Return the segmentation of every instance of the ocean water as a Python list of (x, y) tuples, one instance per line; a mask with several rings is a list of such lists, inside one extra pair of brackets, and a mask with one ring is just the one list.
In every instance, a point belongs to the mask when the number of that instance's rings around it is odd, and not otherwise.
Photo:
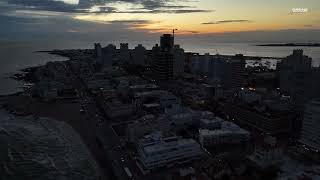
[(21, 87), (23, 86), (22, 82), (19, 82), (9, 78), (21, 70), (28, 67), (42, 65), (50, 61), (60, 61), (67, 60), (66, 58), (45, 53), (37, 53), (34, 51), (41, 50), (46, 50), (39, 44), (32, 44), (25, 42), (0, 42), (0, 95), (3, 95), (15, 93), (21, 91)]
[[(82, 41), (72, 41), (39, 41), (35, 42), (21, 41), (0, 41), (0, 95), (11, 94), (20, 91), (23, 84), (9, 78), (11, 76), (15, 73), (19, 72), (21, 69), (33, 66), (42, 65), (50, 61), (61, 61), (66, 60), (66, 58), (58, 56), (46, 54), (47, 53), (35, 53), (35, 51), (43, 50), (62, 49), (92, 48), (94, 42)], [(254, 46), (259, 43), (219, 43), (196, 40), (177, 39), (177, 44), (179, 44), (187, 51), (197, 52), (201, 54), (208, 53), (213, 54), (217, 53), (227, 55), (241, 54), (253, 56), (285, 57), (292, 53), (293, 50), (298, 48), (304, 50), (304, 54), (314, 59), (313, 60), (313, 66), (320, 66), (320, 47), (264, 47)], [(142, 44), (149, 49), (155, 44), (158, 43), (153, 40), (147, 41), (128, 41), (130, 48), (134, 47), (138, 44)], [(121, 41), (102, 41), (101, 44), (106, 45), (113, 42), (118, 48)]]

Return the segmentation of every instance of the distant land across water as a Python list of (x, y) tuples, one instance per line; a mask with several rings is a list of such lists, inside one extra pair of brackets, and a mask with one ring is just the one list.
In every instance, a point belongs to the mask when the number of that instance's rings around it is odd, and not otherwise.
[(277, 47), (320, 47), (320, 43), (279, 43), (279, 44), (277, 43), (275, 44), (259, 44), (256, 46), (262, 46)]

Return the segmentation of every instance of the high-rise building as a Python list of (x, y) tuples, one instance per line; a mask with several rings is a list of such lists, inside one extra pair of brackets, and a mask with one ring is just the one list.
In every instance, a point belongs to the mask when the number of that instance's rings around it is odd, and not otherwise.
[(312, 74), (310, 80), (309, 85), (307, 89), (309, 90), (308, 93), (309, 97), (308, 98), (312, 99), (316, 98), (320, 98), (320, 93), (319, 95), (320, 90), (320, 86), (319, 82), (320, 78), (320, 67), (313, 67), (312, 70)]
[(145, 47), (140, 44), (139, 45), (134, 48), (136, 49), (134, 49), (132, 54), (133, 54), (132, 56), (133, 64), (140, 65), (145, 65), (145, 64), (147, 57), (147, 52)]
[(152, 65), (152, 69), (154, 77), (157, 80), (168, 80), (173, 78), (173, 61), (174, 57), (173, 56), (171, 43), (173, 43), (172, 39), (171, 38), (172, 36), (167, 35), (163, 35), (161, 38), (161, 44), (160, 48), (157, 43), (156, 46), (153, 47), (152, 52), (152, 61), (153, 59)]
[(303, 55), (303, 50), (299, 49), (293, 51), (293, 54), (288, 56), (277, 65), (277, 70), (278, 70), (280, 90), (286, 93), (291, 96), (296, 104), (299, 105), (303, 104), (307, 99), (308, 95), (308, 83), (310, 82), (310, 78), (312, 73), (312, 59), (307, 56)]
[(120, 46), (120, 60), (122, 63), (126, 62), (124, 63), (129, 63), (130, 61), (130, 53), (128, 45), (128, 43), (121, 43)]
[(181, 75), (184, 71), (185, 55), (184, 50), (178, 45), (174, 46), (174, 37), (170, 34), (164, 34), (160, 39), (161, 44), (160, 47), (157, 44), (152, 50), (152, 69), (154, 77), (157, 80), (168, 80)]
[(224, 105), (225, 110), (231, 118), (236, 120), (240, 125), (243, 125), (254, 131), (259, 131), (271, 135), (292, 133), (293, 129), (292, 128), (292, 124), (295, 120), (296, 116), (295, 112), (291, 109), (289, 105), (285, 104), (282, 104), (282, 102), (277, 100), (265, 99), (260, 100), (258, 97), (257, 99), (261, 103), (252, 104), (249, 103), (248, 99), (244, 101), (240, 102), (229, 102)]
[(320, 99), (315, 99), (310, 101), (305, 105), (304, 116), (302, 126), (300, 142), (301, 142), (316, 151), (320, 151), (320, 116)]
[(205, 75), (209, 76), (209, 80), (215, 84), (218, 83), (223, 85), (225, 89), (230, 89), (235, 90), (245, 86), (245, 65), (246, 63), (244, 57), (240, 54), (236, 55), (231, 58), (218, 55), (212, 55), (208, 54), (202, 55), (194, 55), (191, 59), (191, 65), (192, 63), (191, 69), (193, 73)]
[(111, 65), (112, 67), (112, 62), (116, 56), (116, 51), (117, 53), (116, 46), (112, 45), (114, 44), (109, 44), (109, 45), (103, 48), (102, 51), (102, 57), (104, 66), (110, 67)]
[(103, 61), (102, 56), (102, 48), (100, 44), (101, 43), (95, 43), (94, 46), (94, 55), (97, 61), (98, 62), (102, 64), (102, 59)]
[(192, 67), (191, 68), (192, 72), (198, 74), (205, 74), (207, 75), (209, 71), (209, 65), (212, 59), (212, 56), (208, 53), (204, 54), (206, 55), (194, 55), (191, 60)]
[(235, 90), (244, 87), (246, 83), (245, 80), (245, 66), (246, 64), (244, 56), (242, 54), (238, 54), (233, 57), (229, 61), (230, 78), (228, 88)]
[(173, 49), (173, 55), (174, 57), (173, 62), (174, 60), (173, 65), (173, 76), (176, 77), (180, 76), (184, 73), (185, 57), (184, 49), (182, 49), (179, 45), (175, 45)]
[(209, 63), (209, 71), (208, 76), (211, 83), (211, 84), (215, 85), (217, 84), (224, 85), (224, 83), (228, 82), (229, 74), (230, 71), (227, 70), (228, 66), (228, 64), (227, 59), (218, 54), (216, 55), (214, 55), (212, 60)]
[(162, 51), (171, 51), (172, 47), (173, 49), (174, 43), (174, 39), (173, 35), (169, 34), (165, 34), (161, 36), (160, 41), (160, 46)]
[(154, 44), (156, 45), (152, 48), (152, 58), (155, 58), (159, 53), (160, 55), (161, 49), (158, 44)]
[(160, 80), (168, 80), (173, 78), (173, 54), (169, 52), (165, 52), (161, 51), (156, 57), (154, 60), (153, 65), (153, 70), (155, 77), (155, 79)]

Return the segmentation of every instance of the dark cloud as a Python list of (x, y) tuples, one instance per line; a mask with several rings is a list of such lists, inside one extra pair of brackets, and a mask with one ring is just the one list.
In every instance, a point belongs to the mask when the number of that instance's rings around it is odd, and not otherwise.
[[(6, 0), (9, 4), (13, 4), (21, 6), (33, 10), (40, 10), (60, 12), (79, 13), (91, 13), (87, 10), (93, 6), (100, 6), (98, 10), (93, 13), (189, 13), (212, 12), (212, 10), (208, 10), (198, 9), (192, 6), (180, 5), (179, 3), (183, 2), (187, 2), (187, 0), (79, 0), (79, 4), (69, 4), (62, 1), (50, 0)], [(115, 3), (116, 2), (120, 2), (127, 3), (138, 4), (142, 6), (141, 8), (134, 8), (123, 11), (119, 11), (115, 8), (107, 6), (111, 3)]]
[[(189, 13), (205, 13), (214, 12), (214, 10), (210, 10), (192, 9), (156, 9), (152, 10), (138, 10), (120, 11), (116, 11), (116, 10), (111, 13), (124, 13), (141, 14), (145, 14), (152, 13), (152, 14), (167, 13), (184, 14)], [(99, 11), (98, 13), (100, 13)]]
[(233, 23), (249, 23), (253, 21), (249, 20), (223, 20), (221, 21), (214, 21), (202, 23), (202, 24), (207, 25), (214, 24), (218, 24)]
[(45, 0), (8, 0), (6, 1), (10, 4), (20, 5), (30, 9), (39, 10), (53, 11), (62, 12), (78, 12), (78, 5), (68, 4), (61, 1)]
[(163, 9), (161, 10), (168, 9), (178, 9), (193, 8), (197, 8), (193, 6), (183, 5), (181, 5), (178, 3), (189, 2), (188, 0), (122, 0), (122, 2), (137, 3), (143, 5), (143, 7), (142, 9), (152, 10), (156, 10)]
[(162, 0), (130, 0), (127, 2), (132, 2), (142, 4), (144, 7), (144, 9), (154, 10), (155, 9), (162, 8), (166, 6), (167, 6), (168, 1)]
[(124, 39), (129, 38), (133, 39), (137, 38), (141, 39), (149, 37), (146, 30), (139, 30), (140, 33), (134, 29), (130, 27), (149, 22), (141, 20), (134, 22), (135, 21), (126, 22), (114, 21), (110, 23), (99, 23), (79, 20), (70, 18), (66, 18), (61, 16), (53, 16), (46, 18), (32, 18), (22, 17), (8, 16), (0, 15), (0, 39), (17, 40), (29, 40), (33, 41), (42, 40), (50, 42), (49, 45), (53, 41), (59, 41), (64, 42), (64, 40), (77, 41), (89, 42), (93, 42), (103, 40), (105, 41), (110, 40)]
[(135, 4), (139, 4), (143, 6), (142, 8), (133, 8), (126, 11), (114, 11), (117, 13), (201, 13), (201, 12), (205, 13), (209, 12), (213, 12), (213, 10), (209, 10), (197, 9), (197, 8), (193, 6), (181, 5), (178, 3), (189, 2), (188, 0), (107, 0), (105, 1), (109, 3), (112, 2), (123, 2)]
[(199, 31), (195, 31), (185, 30), (186, 31), (182, 31), (182, 33), (187, 33), (196, 34), (201, 33)]
[(112, 21), (107, 21), (108, 23), (117, 24), (137, 24), (141, 25), (139, 24), (143, 25), (146, 24), (155, 23), (154, 21), (146, 20), (116, 20)]
[(104, 7), (99, 7), (99, 9), (98, 13), (106, 13), (115, 12), (116, 10), (117, 9), (112, 7), (108, 7), (102, 6)]
[(209, 10), (193, 9), (179, 9), (175, 10), (171, 10), (161, 11), (160, 9), (159, 14), (160, 12), (175, 13), (205, 13), (214, 12), (214, 10)]
[[(37, 18), (30, 18), (20, 17), (10, 16), (0, 15), (0, 22), (2, 22), (3, 25), (5, 23), (5, 25), (12, 24), (21, 25), (32, 24), (36, 24), (41, 23), (41, 20)], [(0, 26), (2, 30), (5, 28), (4, 26), (0, 25)]]

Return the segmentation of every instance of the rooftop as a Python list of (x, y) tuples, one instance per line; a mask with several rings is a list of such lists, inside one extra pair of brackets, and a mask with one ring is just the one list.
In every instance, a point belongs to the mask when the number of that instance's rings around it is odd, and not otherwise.
[(249, 132), (241, 128), (235, 124), (231, 122), (223, 121), (221, 121), (221, 128), (212, 130), (206, 129), (199, 129), (199, 134), (204, 135), (219, 135), (234, 134), (238, 134), (249, 135)]
[(129, 87), (129, 88), (134, 89), (151, 88), (149, 89), (152, 89), (158, 88), (160, 87), (154, 84), (144, 84), (142, 85), (134, 85)]
[(160, 152), (164, 150), (175, 150), (178, 148), (182, 148), (188, 146), (197, 146), (198, 144), (195, 140), (191, 139), (184, 139), (176, 138), (178, 139), (174, 139), (171, 141), (165, 142), (167, 141), (161, 141), (155, 144), (154, 144), (147, 146), (144, 147), (144, 151), (147, 153), (153, 153)]

